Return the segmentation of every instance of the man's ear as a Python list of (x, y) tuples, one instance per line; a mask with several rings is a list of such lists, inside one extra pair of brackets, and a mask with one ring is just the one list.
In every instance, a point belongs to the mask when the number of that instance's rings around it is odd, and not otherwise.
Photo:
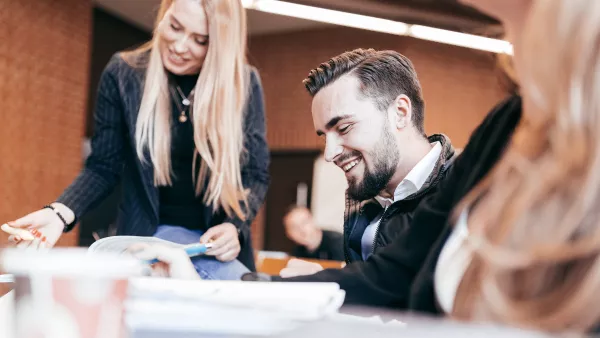
[(402, 95), (397, 96), (391, 105), (393, 122), (395, 127), (400, 130), (405, 128), (410, 125), (412, 116), (412, 104), (409, 98), (404, 94), (400, 94)]

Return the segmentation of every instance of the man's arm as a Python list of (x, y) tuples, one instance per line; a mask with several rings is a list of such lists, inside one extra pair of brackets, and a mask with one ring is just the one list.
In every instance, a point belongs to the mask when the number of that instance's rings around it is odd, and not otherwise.
[[(358, 304), (402, 307), (406, 306), (411, 285), (431, 248), (445, 227), (452, 206), (450, 202), (453, 196), (448, 196), (444, 192), (453, 191), (450, 184), (446, 184), (429, 198), (423, 201), (415, 214), (413, 225), (406, 230), (406, 234), (400, 235), (394, 241), (364, 262), (356, 262), (348, 265), (342, 269), (327, 269), (312, 275), (281, 279), (275, 276), (274, 280), (290, 282), (336, 282), (346, 291), (346, 304)], [(452, 183), (452, 174), (458, 172), (452, 168), (445, 183)]]
[[(509, 107), (515, 105), (520, 106), (520, 99), (515, 97), (507, 100), (496, 107), (473, 133), (463, 152), (455, 160), (453, 166), (431, 196), (420, 203), (416, 211), (411, 225), (391, 243), (376, 254), (370, 256), (367, 261), (351, 263), (341, 270), (327, 269), (312, 275), (284, 278), (274, 277), (273, 281), (306, 282), (336, 282), (346, 291), (346, 304), (357, 304), (400, 307), (406, 309), (411, 288), (416, 275), (422, 267), (436, 241), (443, 233), (453, 209), (463, 196), (465, 192), (482, 177), (470, 175), (481, 154), (491, 151), (497, 151), (499, 155), (503, 149), (488, 149), (490, 136)], [(479, 175), (484, 175), (487, 170), (480, 170)]]

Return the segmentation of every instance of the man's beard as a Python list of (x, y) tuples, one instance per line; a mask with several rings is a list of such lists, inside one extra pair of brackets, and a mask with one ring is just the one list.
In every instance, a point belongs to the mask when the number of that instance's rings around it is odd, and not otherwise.
[[(370, 199), (378, 195), (388, 184), (395, 173), (400, 157), (399, 150), (389, 129), (385, 126), (380, 138), (376, 144), (373, 151), (368, 153), (372, 163), (373, 169), (372, 171), (367, 167), (364, 156), (362, 159), (365, 170), (363, 178), (359, 183), (355, 177), (349, 178), (348, 183), (349, 187), (348, 192), (349, 197), (358, 201), (362, 201)], [(351, 156), (362, 156), (357, 151)]]

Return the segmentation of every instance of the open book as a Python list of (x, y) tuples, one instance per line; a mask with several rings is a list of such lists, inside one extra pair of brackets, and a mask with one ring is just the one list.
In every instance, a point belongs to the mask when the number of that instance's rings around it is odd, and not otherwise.
[(158, 244), (175, 248), (183, 248), (186, 246), (154, 237), (132, 236), (113, 236), (109, 237), (103, 238), (93, 243), (87, 250), (92, 253), (103, 252), (119, 253), (117, 254), (125, 253), (128, 248), (137, 243)]

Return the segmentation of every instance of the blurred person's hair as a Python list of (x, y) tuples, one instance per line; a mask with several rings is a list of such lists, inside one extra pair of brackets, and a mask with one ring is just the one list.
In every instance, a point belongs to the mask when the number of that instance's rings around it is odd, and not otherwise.
[(567, 330), (588, 331), (600, 324), (600, 308), (596, 305), (600, 290), (600, 140), (600, 0), (537, 0), (534, 5), (524, 33), (521, 47), (522, 71), (519, 75), (520, 89), (525, 103), (523, 116), (509, 147), (498, 164), (456, 208), (455, 215), (472, 205), (469, 215), (467, 247), (475, 253), (457, 291), (453, 313), (455, 317), (473, 320), (493, 320), (507, 324), (553, 331)]
[[(512, 55), (504, 53), (488, 53), (493, 60), (496, 66), (495, 70), (498, 77), (501, 88), (511, 95), (519, 95), (518, 77), (514, 68)], [(477, 29), (472, 32), (474, 34), (481, 35), (485, 37), (496, 39), (505, 39), (505, 32), (503, 27), (500, 23), (487, 26), (481, 29)]]
[[(242, 184), (240, 158), (245, 150), (243, 144), (243, 127), (244, 109), (249, 91), (249, 75), (246, 68), (246, 13), (239, 0), (205, 0), (201, 2), (207, 15), (210, 40), (206, 57), (195, 88), (192, 113), (196, 151), (194, 158), (195, 165), (199, 155), (200, 164), (199, 175), (195, 176), (196, 194), (202, 193), (204, 201), (216, 210), (220, 207), (230, 216), (234, 214), (245, 220), (244, 208), (247, 204), (247, 195)], [(145, 162), (144, 150), (148, 150), (154, 169), (154, 184), (162, 186), (171, 184), (171, 107), (168, 89), (168, 76), (162, 61), (159, 49), (160, 34), (159, 30), (167, 11), (176, 0), (163, 0), (159, 9), (152, 40), (134, 51), (124, 53), (125, 60), (132, 65), (147, 68), (142, 99), (135, 132), (137, 156)]]
[(324, 87), (334, 82), (342, 76), (348, 74), (356, 75), (361, 84), (360, 92), (366, 97), (373, 100), (379, 110), (384, 111), (399, 95), (404, 94), (410, 99), (412, 106), (412, 121), (417, 130), (424, 135), (424, 101), (420, 84), (412, 62), (405, 56), (397, 52), (388, 50), (384, 51), (377, 51), (373, 49), (356, 49), (336, 56), (325, 62), (315, 69), (311, 70), (308, 76), (303, 82), (309, 93), (314, 96)]
[(496, 70), (498, 74), (499, 82), (501, 88), (511, 95), (519, 95), (519, 88), (518, 79), (513, 63), (513, 56), (503, 53), (494, 54), (494, 59), (497, 66)]

